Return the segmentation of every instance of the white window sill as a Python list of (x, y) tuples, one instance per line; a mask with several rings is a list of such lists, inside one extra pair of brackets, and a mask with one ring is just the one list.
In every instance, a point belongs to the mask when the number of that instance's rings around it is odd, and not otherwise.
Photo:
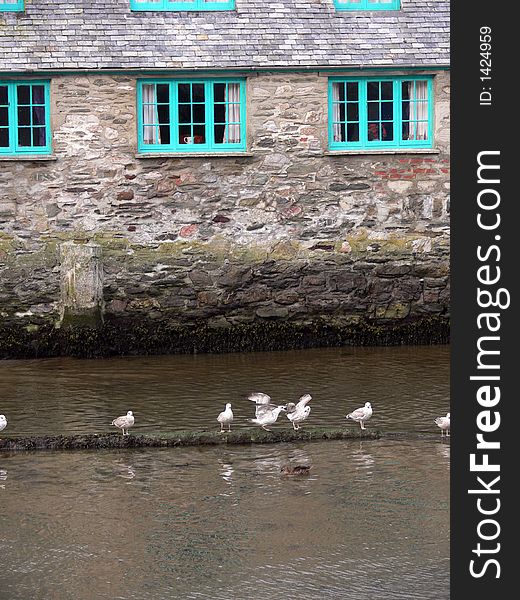
[(251, 157), (255, 155), (250, 152), (168, 152), (156, 152), (152, 153), (136, 153), (135, 157), (139, 159), (162, 158), (222, 158)]
[(428, 148), (396, 148), (392, 149), (366, 150), (361, 149), (357, 150), (333, 150), (324, 152), (323, 155), (328, 156), (357, 155), (380, 155), (425, 154), (435, 155), (440, 154), (440, 150), (436, 149)]
[(4, 155), (6, 156), (0, 155), (0, 162), (6, 161), (19, 162), (23, 161), (35, 162), (56, 161), (57, 157), (54, 155)]

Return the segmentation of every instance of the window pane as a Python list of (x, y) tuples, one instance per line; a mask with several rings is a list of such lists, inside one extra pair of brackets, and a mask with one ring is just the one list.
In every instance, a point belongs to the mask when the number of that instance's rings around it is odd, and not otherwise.
[(350, 121), (358, 121), (359, 117), (359, 105), (356, 103), (348, 103), (347, 106), (347, 120)]
[(18, 145), (22, 147), (28, 147), (32, 146), (32, 143), (31, 128), (18, 128)]
[(17, 101), (18, 105), (29, 105), (30, 103), (30, 86), (26, 85), (21, 85), (17, 86)]
[(30, 126), (31, 124), (31, 111), (30, 107), (19, 107), (17, 113), (18, 111), (18, 125), (21, 126)]
[(379, 82), (368, 82), (367, 89), (367, 99), (370, 100), (379, 100)]
[(359, 86), (357, 82), (350, 82), (346, 84), (347, 92), (347, 100), (352, 101), (356, 101), (359, 99), (358, 95), (359, 91), (358, 93)]
[(9, 130), (6, 128), (0, 128), (0, 147), (4, 148), (9, 147)]
[(33, 129), (33, 146), (39, 147), (47, 145), (46, 144), (45, 127), (36, 127), (34, 128)]
[(380, 116), (380, 112), (379, 110), (380, 106), (378, 102), (369, 102), (368, 105), (368, 120), (370, 121), (374, 121), (379, 120)]
[(8, 103), (8, 90), (7, 86), (0, 86), (0, 106), (3, 105), (7, 105)]
[(384, 100), (392, 100), (393, 98), (393, 82), (382, 82), (381, 85), (381, 99)]
[(0, 126), (7, 126), (8, 124), (8, 109), (9, 108), (0, 106)]
[(178, 99), (179, 103), (190, 103), (191, 101), (191, 85), (189, 84), (179, 84), (178, 87)]
[(349, 123), (347, 126), (347, 141), (352, 142), (358, 142), (359, 140), (359, 124), (355, 123)]
[(40, 85), (33, 85), (32, 88), (32, 104), (44, 104), (45, 102), (44, 86)]
[(394, 128), (393, 123), (389, 122), (384, 122), (381, 124), (382, 140), (385, 141), (393, 141), (394, 137)]
[(45, 125), (45, 107), (43, 106), (37, 106), (32, 108), (32, 124), (35, 125)]

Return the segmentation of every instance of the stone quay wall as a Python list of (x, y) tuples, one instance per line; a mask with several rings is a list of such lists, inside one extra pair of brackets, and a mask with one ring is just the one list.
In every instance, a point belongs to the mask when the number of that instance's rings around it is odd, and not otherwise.
[[(449, 73), (434, 72), (435, 122), (435, 151), (425, 152), (334, 154), (327, 151), (327, 73), (256, 73), (247, 75), (247, 154), (240, 156), (172, 156), (140, 157), (137, 153), (136, 108), (136, 76), (124, 75), (76, 74), (51, 77), (52, 160), (0, 159), (0, 356), (52, 355), (78, 352), (90, 342), (90, 354), (269, 348), (268, 339), (278, 339), (274, 347), (337, 343), (390, 343), (447, 341), (449, 307)], [(66, 334), (60, 324), (63, 313), (63, 243), (100, 245), (102, 331)]]

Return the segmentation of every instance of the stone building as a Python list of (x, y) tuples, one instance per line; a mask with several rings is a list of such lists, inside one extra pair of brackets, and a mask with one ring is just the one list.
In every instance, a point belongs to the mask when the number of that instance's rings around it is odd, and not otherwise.
[(441, 0), (0, 0), (0, 356), (266, 348), (335, 343), (396, 343), (447, 340), (449, 294), (449, 1)]

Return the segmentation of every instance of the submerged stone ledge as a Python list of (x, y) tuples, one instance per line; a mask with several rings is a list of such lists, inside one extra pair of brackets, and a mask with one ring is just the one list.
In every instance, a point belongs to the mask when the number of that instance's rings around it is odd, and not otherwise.
[(383, 436), (379, 430), (368, 430), (322, 427), (311, 427), (297, 431), (286, 429), (268, 431), (253, 429), (239, 429), (223, 433), (216, 431), (180, 431), (167, 433), (133, 434), (124, 436), (119, 433), (72, 435), (14, 437), (3, 437), (0, 441), (0, 451), (74, 450), (90, 450), (159, 447), (173, 447), (260, 444), (287, 442), (298, 442), (336, 440), (375, 440)]

